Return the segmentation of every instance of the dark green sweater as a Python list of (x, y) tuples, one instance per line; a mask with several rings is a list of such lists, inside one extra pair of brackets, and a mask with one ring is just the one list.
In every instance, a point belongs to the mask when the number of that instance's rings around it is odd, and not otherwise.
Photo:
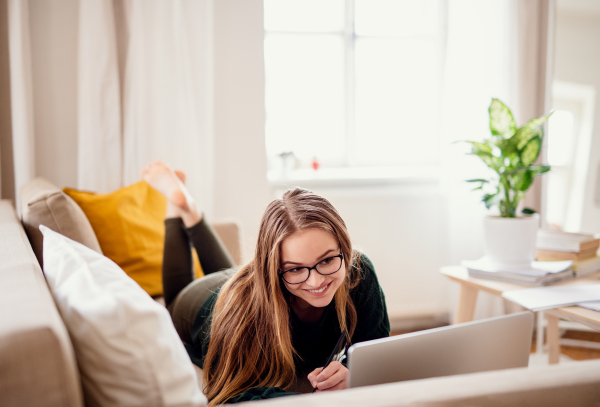
[[(290, 308), (290, 314), (292, 345), (300, 357), (295, 359), (295, 369), (296, 381), (292, 389), (301, 392), (309, 392), (312, 388), (306, 376), (315, 369), (323, 366), (336, 344), (341, 332), (333, 300), (325, 309), (319, 321), (312, 323), (302, 322)], [(352, 344), (379, 338), (388, 337), (390, 332), (390, 326), (384, 296), (379, 284), (373, 265), (367, 256), (363, 254), (359, 263), (361, 270), (361, 281), (350, 293), (357, 312), (357, 324), (352, 339)], [(210, 339), (210, 318), (217, 298), (218, 290), (204, 304), (198, 313), (192, 328), (192, 344), (186, 345), (189, 356), (197, 366), (202, 367), (207, 352)], [(229, 402), (236, 402), (276, 397), (296, 393), (289, 393), (277, 388), (257, 388), (248, 390)]]

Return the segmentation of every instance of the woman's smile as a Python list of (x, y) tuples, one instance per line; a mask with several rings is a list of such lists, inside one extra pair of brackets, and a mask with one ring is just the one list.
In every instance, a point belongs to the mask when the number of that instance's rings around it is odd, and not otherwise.
[(326, 290), (330, 287), (331, 283), (332, 282), (328, 282), (321, 287), (317, 289), (313, 290), (309, 289), (303, 289), (313, 294), (318, 296), (323, 295), (325, 294)]

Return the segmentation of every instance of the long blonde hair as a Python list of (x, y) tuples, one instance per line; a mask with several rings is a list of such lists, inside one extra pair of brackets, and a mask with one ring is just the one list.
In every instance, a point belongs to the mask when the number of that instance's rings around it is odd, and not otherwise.
[(341, 331), (346, 330), (351, 338), (356, 326), (356, 311), (348, 291), (357, 284), (360, 277), (357, 254), (353, 252), (346, 225), (334, 207), (324, 198), (308, 190), (297, 188), (286, 192), (281, 199), (274, 200), (267, 208), (261, 222), (254, 259), (244, 266), (221, 288), (212, 316), (210, 342), (204, 364), (205, 393), (210, 401), (209, 406), (220, 404), (253, 387), (276, 387), (289, 388), (295, 377), (294, 358), (295, 352), (292, 345), (290, 327), (290, 299), (294, 296), (288, 293), (279, 276), (281, 242), (296, 231), (311, 228), (319, 228), (332, 234), (338, 241), (346, 262), (346, 281), (335, 293), (334, 302)]

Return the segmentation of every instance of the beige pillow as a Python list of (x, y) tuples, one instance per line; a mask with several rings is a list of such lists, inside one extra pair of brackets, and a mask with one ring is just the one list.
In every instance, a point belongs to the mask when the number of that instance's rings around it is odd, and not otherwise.
[(43, 266), (43, 238), (38, 226), (43, 225), (102, 254), (101, 249), (91, 224), (82, 210), (74, 201), (57, 187), (43, 178), (35, 178), (20, 188), (21, 214), (22, 222), (39, 264)]

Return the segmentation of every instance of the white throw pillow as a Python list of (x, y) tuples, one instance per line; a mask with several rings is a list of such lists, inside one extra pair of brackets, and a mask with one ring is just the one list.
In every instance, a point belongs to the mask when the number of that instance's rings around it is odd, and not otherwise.
[(208, 401), (198, 386), (195, 369), (173, 325), (168, 311), (158, 304), (112, 261), (104, 256), (43, 226), (39, 226), (44, 236), (43, 245), (44, 271), (49, 285), (74, 346), (81, 375), (86, 405), (91, 406), (204, 406)]

